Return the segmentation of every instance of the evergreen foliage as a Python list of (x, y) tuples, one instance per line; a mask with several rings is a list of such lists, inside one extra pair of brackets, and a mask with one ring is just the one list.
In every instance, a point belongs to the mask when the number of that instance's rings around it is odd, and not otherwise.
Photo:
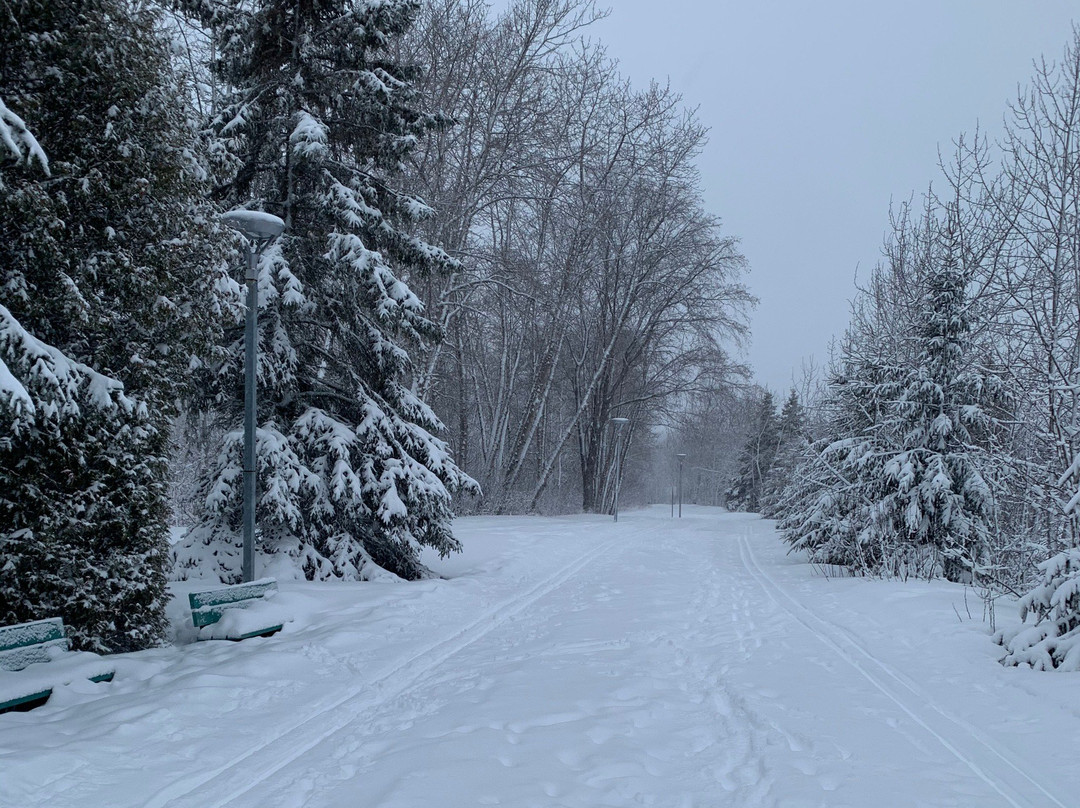
[(1042, 581), (1020, 600), (1021, 619), (1026, 623), (1018, 631), (997, 633), (995, 640), (1005, 646), (1006, 653), (1001, 662), (1009, 666), (1025, 665), (1038, 670), (1080, 670), (1080, 549), (1075, 548), (1058, 554), (1039, 565)]
[(964, 367), (964, 353), (970, 329), (966, 291), (971, 276), (961, 263), (955, 229), (950, 221), (942, 237), (944, 254), (929, 266), (917, 324), (918, 350), (915, 367), (906, 374), (905, 383), (894, 406), (898, 450), (884, 457), (882, 488), (871, 511), (865, 541), (883, 546), (892, 540), (916, 548), (929, 547), (940, 560), (945, 576), (951, 580), (970, 580), (976, 564), (984, 563), (994, 517), (991, 486), (982, 472), (986, 465), (986, 442), (991, 434), (991, 421), (984, 404), (991, 402), (996, 387), (992, 379)]
[(763, 487), (760, 503), (760, 512), (764, 517), (773, 518), (780, 514), (780, 502), (783, 492), (792, 481), (797, 467), (806, 450), (804, 415), (798, 394), (793, 387), (784, 405), (779, 418), (777, 447)]
[(774, 400), (771, 391), (765, 390), (762, 394), (757, 417), (740, 455), (739, 472), (726, 493), (726, 506), (732, 510), (758, 512), (768, 476), (781, 440), (780, 426), (776, 416)]
[[(323, 0), (307, 3), (277, 0), (224, 4), (207, 0), (185, 0), (179, 5), (209, 28), (219, 55), (211, 67), (226, 90), (224, 104), (210, 126), (224, 160), (215, 195), (226, 203), (265, 210), (284, 219), (288, 231), (263, 257), (259, 269), (258, 531), (260, 549), (310, 579), (369, 577), (383, 568), (410, 579), (426, 573), (417, 559), (422, 544), (445, 554), (460, 548), (450, 529), (452, 491), (476, 485), (451, 461), (444, 443), (433, 435), (442, 428), (434, 412), (409, 388), (410, 352), (442, 338), (406, 282), (456, 267), (444, 251), (410, 234), (411, 227), (432, 213), (422, 201), (395, 188), (395, 176), (420, 137), (440, 120), (417, 110), (412, 71), (390, 61), (388, 48), (411, 24), (420, 4), (412, 0)], [(178, 574), (215, 574), (230, 582), (239, 574), (239, 531), (242, 506), (241, 431), (233, 430), (205, 482), (206, 508), (201, 523), (178, 553)], [(241, 418), (243, 350), (239, 331), (207, 382), (211, 405), (237, 424)]]
[(0, 356), (14, 379), (0, 405), (6, 430), (0, 442), (0, 622), (61, 615), (79, 647), (124, 652), (154, 644), (164, 638), (167, 549), (166, 450), (169, 427), (187, 370), (213, 333), (219, 290), (228, 287), (214, 262), (215, 228), (198, 202), (205, 177), (182, 101), (183, 93), (171, 71), (169, 45), (156, 35), (154, 13), (119, 0), (11, 0), (0, 9), (0, 95), (5, 100), (7, 129), (29, 148), (25, 130), (31, 129), (49, 161), (6, 160), (0, 167)]
[(880, 344), (857, 345), (850, 331), (842, 346), (842, 362), (829, 382), (827, 399), (822, 405), (825, 415), (821, 436), (808, 446), (789, 487), (783, 492), (778, 512), (780, 527), (793, 550), (805, 550), (813, 562), (840, 565), (862, 570), (878, 568), (882, 554), (859, 540), (862, 528), (868, 519), (868, 507), (871, 503), (863, 481), (880, 479), (883, 432), (876, 427), (886, 416), (888, 404), (896, 393), (898, 368), (880, 361)]
[(943, 574), (951, 580), (968, 580), (987, 563), (986, 550), (995, 527), (994, 479), (986, 473), (995, 426), (989, 410), (1002, 404), (1000, 382), (970, 365), (969, 277), (953, 220), (942, 229), (929, 217), (923, 224), (933, 235), (931, 248), (908, 281), (915, 291), (906, 326), (850, 332), (844, 347), (843, 371), (831, 381), (827, 435), (816, 445), (797, 476), (802, 480), (786, 494), (781, 525), (792, 548), (807, 550), (814, 561), (847, 565), (867, 572), (902, 576)]

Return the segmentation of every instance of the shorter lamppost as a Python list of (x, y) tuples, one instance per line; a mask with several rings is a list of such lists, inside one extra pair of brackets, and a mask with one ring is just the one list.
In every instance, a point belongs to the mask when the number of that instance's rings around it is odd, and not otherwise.
[(614, 521), (618, 522), (619, 498), (621, 479), (622, 453), (620, 449), (622, 433), (623, 428), (629, 423), (629, 419), (622, 417), (614, 417), (610, 419), (614, 426), (615, 436), (616, 468), (616, 474), (614, 492)]
[(245, 237), (247, 266), (245, 277), (247, 292), (245, 327), (244, 447), (243, 460), (243, 522), (242, 578), (245, 583), (254, 580), (254, 547), (256, 499), (256, 459), (255, 445), (257, 358), (257, 324), (258, 306), (257, 261), (261, 252), (283, 232), (285, 224), (279, 217), (258, 211), (236, 210), (223, 214), (220, 219)]
[(684, 453), (679, 453), (675, 456), (678, 458), (678, 515), (680, 519), (682, 515), (683, 494), (682, 489), (683, 463), (687, 455)]

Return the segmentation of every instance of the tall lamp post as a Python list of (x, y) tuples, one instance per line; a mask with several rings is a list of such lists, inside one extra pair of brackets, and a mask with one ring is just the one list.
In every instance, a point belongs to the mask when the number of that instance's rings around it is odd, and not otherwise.
[(614, 494), (614, 521), (618, 522), (619, 494), (621, 479), (622, 454), (620, 451), (621, 438), (623, 429), (629, 421), (629, 418), (619, 417), (614, 417), (610, 419), (614, 425), (615, 435), (616, 467), (616, 476)]
[(675, 456), (678, 458), (678, 515), (680, 519), (682, 515), (683, 491), (682, 487), (683, 463), (687, 455), (684, 453), (679, 453)]
[(245, 277), (247, 289), (247, 301), (245, 321), (245, 382), (244, 415), (243, 492), (243, 537), (242, 580), (248, 582), (254, 580), (254, 554), (256, 475), (255, 442), (257, 366), (257, 328), (258, 304), (257, 281), (257, 260), (262, 251), (284, 231), (285, 223), (278, 217), (258, 211), (234, 210), (222, 215), (222, 221), (245, 236), (247, 267)]

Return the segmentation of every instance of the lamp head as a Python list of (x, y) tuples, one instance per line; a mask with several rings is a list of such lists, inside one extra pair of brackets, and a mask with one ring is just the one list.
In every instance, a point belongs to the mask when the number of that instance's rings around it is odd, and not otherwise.
[(253, 242), (268, 242), (278, 237), (286, 227), (284, 221), (277, 216), (259, 211), (243, 210), (233, 210), (221, 215), (221, 219), (230, 227), (236, 230)]

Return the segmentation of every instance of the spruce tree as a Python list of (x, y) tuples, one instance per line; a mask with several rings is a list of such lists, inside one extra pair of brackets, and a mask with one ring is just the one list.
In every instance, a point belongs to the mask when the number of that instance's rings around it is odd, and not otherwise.
[(1080, 671), (1080, 548), (1071, 548), (1055, 555), (1038, 566), (1042, 579), (1019, 601), (1020, 612), (1024, 625), (1015, 630), (998, 632), (994, 639), (1005, 648), (1006, 654), (1001, 661), (1008, 666), (1028, 666), (1038, 670)]
[(796, 468), (806, 450), (803, 410), (796, 390), (792, 388), (780, 414), (778, 428), (777, 447), (764, 485), (759, 509), (764, 517), (773, 518), (779, 514), (781, 495), (792, 479)]
[(843, 342), (840, 366), (829, 381), (822, 436), (807, 448), (790, 484), (780, 496), (780, 528), (792, 549), (806, 551), (811, 561), (844, 566), (861, 571), (878, 571), (881, 563), (881, 547), (868, 542), (864, 530), (872, 500), (872, 482), (880, 479), (887, 439), (879, 426), (888, 416), (889, 408), (897, 393), (901, 368), (885, 359), (884, 346), (850, 331)]
[(758, 408), (758, 413), (740, 456), (739, 472), (726, 494), (726, 506), (733, 510), (755, 512), (759, 510), (766, 483), (780, 440), (779, 426), (776, 416), (774, 400), (771, 391), (764, 390)]
[(13, 396), (3, 403), (5, 423), (17, 425), (0, 442), (0, 623), (62, 615), (78, 646), (121, 652), (155, 644), (164, 637), (167, 551), (166, 448), (170, 423), (187, 371), (213, 331), (216, 293), (224, 279), (214, 261), (215, 229), (199, 200), (205, 174), (183, 105), (184, 93), (170, 70), (170, 46), (156, 34), (156, 16), (146, 8), (117, 0), (10, 0), (0, 8), (0, 96), (35, 135), (49, 163), (0, 162), (0, 304), (3, 308), (2, 355), (36, 406), (18, 412)]
[(983, 471), (987, 465), (985, 448), (992, 435), (992, 422), (985, 406), (996, 388), (994, 380), (965, 367), (970, 337), (967, 290), (971, 275), (964, 265), (954, 223), (951, 218), (941, 235), (940, 255), (927, 268), (917, 333), (917, 360), (896, 403), (891, 428), (899, 448), (885, 461), (882, 478), (869, 493), (875, 502), (866, 531), (882, 545), (894, 541), (911, 548), (929, 548), (939, 560), (942, 571), (949, 580), (970, 580), (977, 564), (985, 563), (984, 551), (989, 542), (994, 513), (991, 485)]
[[(1040, 580), (1020, 599), (1019, 608), (1023, 625), (1016, 630), (998, 632), (994, 638), (1007, 649), (1001, 663), (1010, 666), (1026, 665), (1039, 670), (1080, 670), (1080, 546), (1065, 549), (1039, 564)], [(1080, 513), (1080, 455), (1076, 455), (1058, 485), (1070, 483), (1074, 488), (1073, 496), (1065, 505), (1064, 512), (1075, 519)]]
[[(288, 562), (307, 578), (367, 578), (383, 568), (410, 579), (425, 574), (418, 560), (422, 544), (446, 553), (460, 548), (451, 531), (451, 491), (475, 484), (456, 467), (436, 433), (442, 427), (432, 410), (409, 389), (410, 350), (441, 338), (406, 281), (455, 266), (445, 252), (412, 235), (409, 228), (432, 213), (421, 201), (395, 188), (395, 178), (416, 141), (439, 120), (418, 110), (410, 70), (389, 60), (389, 45), (409, 28), (419, 8), (415, 0), (322, 0), (307, 3), (279, 0), (233, 3), (187, 0), (180, 5), (210, 28), (219, 55), (212, 68), (225, 89), (224, 106), (210, 127), (232, 162), (220, 179), (216, 195), (229, 205), (249, 206), (278, 215), (288, 224), (286, 233), (260, 264), (259, 404), (257, 445), (259, 550)], [(199, 567), (228, 581), (237, 579), (241, 506), (241, 435), (232, 430), (205, 484), (206, 512), (178, 555), (178, 575)], [(242, 346), (237, 338), (211, 380), (217, 408), (240, 425)]]
[(799, 473), (799, 483), (789, 494), (781, 526), (793, 548), (809, 550), (812, 559), (848, 565), (871, 573), (902, 576), (943, 574), (951, 580), (969, 580), (984, 564), (995, 517), (988, 453), (994, 438), (994, 422), (989, 411), (1002, 403), (1000, 381), (971, 367), (969, 302), (966, 294), (971, 272), (962, 264), (962, 247), (950, 218), (914, 279), (921, 292), (910, 311), (911, 327), (896, 328), (892, 338), (872, 329), (850, 335), (845, 345), (845, 372), (832, 381), (828, 434)]

